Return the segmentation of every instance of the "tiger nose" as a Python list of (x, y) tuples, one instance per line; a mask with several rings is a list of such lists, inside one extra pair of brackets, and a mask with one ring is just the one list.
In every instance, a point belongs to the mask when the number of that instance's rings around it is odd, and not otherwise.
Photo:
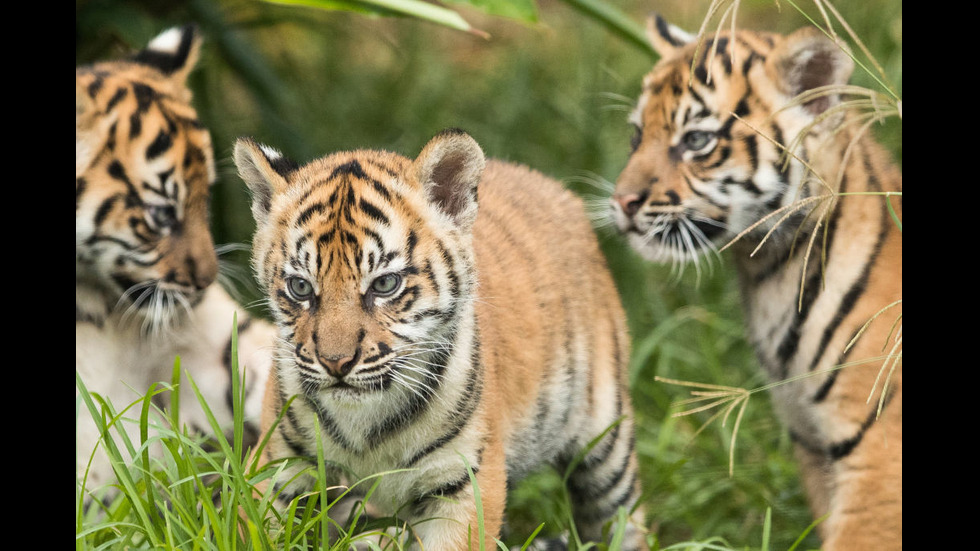
[(319, 356), (320, 363), (327, 369), (328, 373), (338, 378), (342, 378), (350, 372), (354, 363), (354, 356), (344, 356), (340, 357), (336, 356), (327, 358), (328, 357)]
[(637, 193), (615, 194), (613, 197), (623, 211), (623, 213), (630, 217), (634, 216), (639, 210), (649, 194), (645, 193)]

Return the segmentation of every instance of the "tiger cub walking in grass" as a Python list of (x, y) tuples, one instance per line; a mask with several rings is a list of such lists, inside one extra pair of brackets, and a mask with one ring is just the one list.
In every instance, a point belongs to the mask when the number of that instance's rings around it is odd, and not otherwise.
[[(902, 542), (902, 365), (882, 358), (895, 344), (895, 322), (902, 319), (902, 236), (886, 202), (901, 216), (902, 175), (879, 145), (863, 133), (834, 91), (821, 87), (846, 85), (854, 63), (840, 46), (812, 27), (787, 36), (745, 31), (699, 40), (657, 17), (649, 24), (649, 36), (662, 58), (647, 76), (632, 121), (635, 125), (634, 151), (618, 180), (612, 208), (618, 225), (641, 255), (656, 261), (693, 262), (740, 235), (733, 247), (750, 336), (760, 361), (772, 380), (800, 379), (772, 388), (775, 405), (792, 434), (815, 515), (829, 514), (819, 527), (827, 550), (901, 549)], [(783, 149), (772, 142), (788, 146), (794, 155), (783, 165)], [(804, 92), (817, 92), (806, 101), (790, 104)], [(865, 330), (861, 329), (884, 308), (884, 312)], [(884, 192), (898, 192), (898, 198), (882, 198)], [(840, 193), (835, 201), (818, 199)]]
[[(298, 456), (314, 459), (320, 445), (327, 460), (348, 467), (357, 476), (404, 469), (384, 476), (370, 503), (382, 513), (406, 519), (425, 550), (477, 549), (482, 525), (487, 548), (495, 548), (503, 518), (507, 487), (546, 462), (564, 468), (605, 430), (610, 429), (585, 455), (571, 477), (570, 490), (578, 533), (586, 539), (601, 539), (603, 526), (623, 507), (639, 522), (643, 513), (635, 507), (639, 492), (630, 403), (624, 371), (629, 352), (624, 312), (580, 200), (556, 182), (523, 167), (488, 161), (474, 139), (460, 131), (445, 131), (432, 139), (415, 160), (384, 151), (343, 151), (298, 167), (274, 150), (243, 138), (235, 147), (235, 161), (253, 196), (253, 213), (257, 223), (253, 244), (253, 267), (268, 296), (281, 335), (272, 384), (268, 386), (263, 426), (269, 428), (285, 402), (296, 396), (272, 436), (264, 460)], [(308, 461), (280, 476), (276, 487), (285, 503), (314, 487), (308, 474), (288, 482)], [(643, 535), (633, 523), (625, 527), (625, 549), (640, 549)], [(483, 518), (478, 518), (474, 494), (479, 489)], [(476, 474), (473, 487), (467, 466)]]
[[(215, 175), (211, 138), (198, 119), (185, 81), (198, 56), (202, 40), (193, 27), (173, 28), (157, 36), (145, 49), (128, 59), (76, 68), (76, 374), (86, 388), (111, 402), (117, 413), (146, 393), (154, 382), (169, 381), (176, 356), (180, 356), (183, 368), (191, 373), (219, 423), (230, 430), (232, 423), (230, 340), (234, 313), (238, 312), (239, 360), (246, 370), (246, 423), (257, 436), (264, 382), (269, 371), (276, 332), (271, 324), (251, 319), (216, 282), (218, 262), (209, 227), (207, 196)], [(76, 431), (76, 477), (85, 479), (86, 493), (115, 481), (108, 457), (96, 449), (102, 436), (85, 403), (79, 403)], [(206, 434), (212, 430), (189, 384), (181, 387), (181, 419)], [(130, 440), (138, 446), (139, 426), (126, 424)], [(168, 393), (157, 394), (153, 403), (165, 406)], [(124, 416), (139, 419), (139, 407)]]

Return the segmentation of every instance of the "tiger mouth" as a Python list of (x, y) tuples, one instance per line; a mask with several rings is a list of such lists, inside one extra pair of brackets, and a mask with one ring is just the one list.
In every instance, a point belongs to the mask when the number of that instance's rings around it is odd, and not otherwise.
[(713, 221), (709, 222), (685, 216), (671, 216), (672, 220), (664, 221), (664, 215), (657, 215), (652, 222), (646, 225), (643, 229), (634, 221), (626, 231), (649, 239), (667, 243), (684, 238), (685, 233), (692, 232), (705, 239), (695, 239), (695, 243), (707, 245), (705, 241), (714, 242), (726, 232), (719, 222)]
[(682, 215), (674, 213), (648, 213), (640, 213), (630, 219), (630, 227), (623, 232), (628, 236), (633, 249), (647, 260), (655, 263), (671, 265), (672, 272), (677, 278), (683, 274), (687, 265), (692, 265), (700, 282), (701, 273), (712, 273), (715, 258), (719, 256), (719, 243), (723, 241), (727, 231), (726, 224), (702, 213), (687, 211)]
[(156, 278), (137, 280), (122, 274), (112, 274), (112, 280), (121, 290), (120, 303), (127, 303), (141, 310), (162, 302), (177, 303), (193, 303), (197, 297), (203, 294), (203, 290), (182, 285)]
[(439, 385), (440, 375), (422, 370), (419, 366), (407, 363), (404, 357), (393, 354), (368, 367), (355, 366), (347, 376), (337, 377), (327, 373), (320, 368), (296, 362), (297, 368), (305, 390), (309, 396), (314, 397), (328, 393), (333, 399), (360, 399), (372, 394), (387, 392), (395, 388), (401, 388), (408, 394), (424, 399), (431, 398)]

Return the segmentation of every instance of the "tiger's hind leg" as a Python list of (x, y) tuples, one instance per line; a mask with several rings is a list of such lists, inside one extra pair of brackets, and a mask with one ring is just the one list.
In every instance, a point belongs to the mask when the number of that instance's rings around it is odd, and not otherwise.
[(638, 472), (638, 463), (634, 448), (634, 432), (631, 418), (626, 417), (589, 451), (569, 476), (568, 487), (576, 529), (582, 541), (602, 542), (604, 526), (619, 515), (620, 507), (626, 510), (628, 521), (625, 527), (613, 526), (608, 534), (614, 534), (623, 529), (622, 550), (644, 550), (643, 511), (637, 504), (641, 493)]

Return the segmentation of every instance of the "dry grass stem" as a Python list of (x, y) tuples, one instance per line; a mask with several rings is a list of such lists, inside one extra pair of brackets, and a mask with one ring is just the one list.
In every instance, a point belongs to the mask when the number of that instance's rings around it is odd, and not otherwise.
[(695, 432), (695, 437), (716, 419), (722, 416), (722, 427), (725, 427), (732, 412), (738, 407), (738, 411), (733, 427), (729, 450), (729, 475), (733, 477), (734, 467), (734, 456), (738, 431), (749, 399), (753, 391), (741, 388), (676, 380), (657, 376), (655, 380), (666, 383), (695, 388), (707, 389), (710, 391), (692, 391), (691, 394), (697, 397), (680, 401), (677, 405), (682, 406), (695, 404), (709, 400), (714, 401), (689, 409), (673, 413), (671, 417), (680, 417), (694, 414), (728, 404), (725, 408), (716, 412)]

